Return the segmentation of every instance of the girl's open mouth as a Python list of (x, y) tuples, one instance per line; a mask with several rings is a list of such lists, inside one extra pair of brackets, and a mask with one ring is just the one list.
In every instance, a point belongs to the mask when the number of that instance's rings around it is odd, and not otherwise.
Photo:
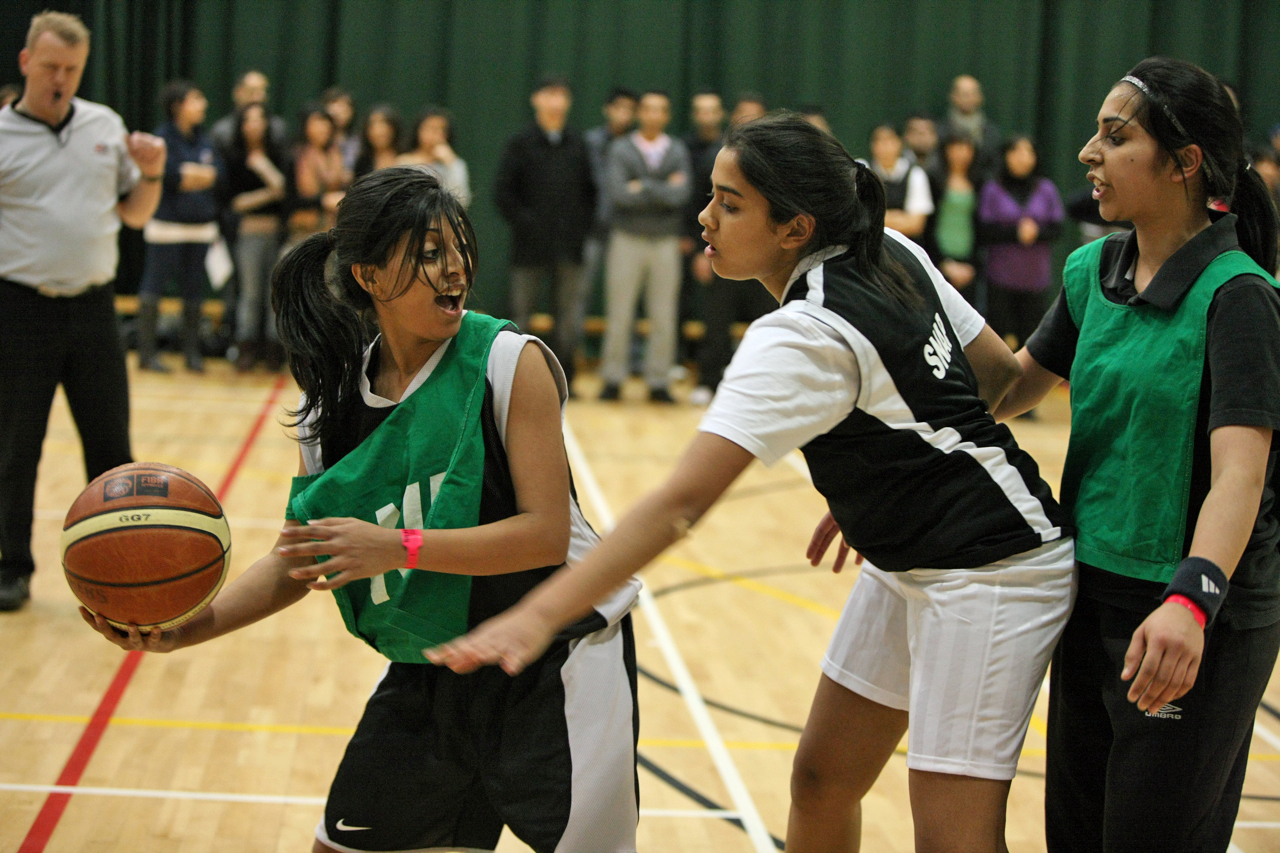
[(452, 313), (460, 312), (463, 298), (463, 292), (454, 292), (456, 293), (438, 294), (435, 298), (435, 303), (441, 308), (447, 312)]

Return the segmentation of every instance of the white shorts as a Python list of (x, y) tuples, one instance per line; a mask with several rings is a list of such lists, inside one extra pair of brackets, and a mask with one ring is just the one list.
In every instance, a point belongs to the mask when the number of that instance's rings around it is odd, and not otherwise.
[(889, 574), (865, 563), (844, 609), (823, 662), (823, 672), (838, 684), (879, 704), (910, 712), (907, 767), (919, 770), (1001, 780), (1013, 779), (1032, 710), (1054, 648), (1069, 616), (1075, 593), (1074, 542), (1068, 537), (978, 569), (919, 569)]

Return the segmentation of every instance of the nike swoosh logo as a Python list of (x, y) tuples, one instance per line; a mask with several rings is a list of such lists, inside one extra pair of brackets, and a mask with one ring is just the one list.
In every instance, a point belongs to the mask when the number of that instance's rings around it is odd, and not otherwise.
[(372, 827), (363, 827), (346, 825), (344, 819), (340, 819), (336, 824), (336, 829), (344, 831), (357, 831), (368, 830)]

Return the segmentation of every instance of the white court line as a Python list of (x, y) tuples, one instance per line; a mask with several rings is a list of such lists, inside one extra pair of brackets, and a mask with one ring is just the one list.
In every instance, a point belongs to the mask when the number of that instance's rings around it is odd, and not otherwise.
[[(772, 839), (737, 768), (675, 643), (648, 587), (642, 584), (639, 596), (642, 610), (670, 671), (733, 803), (734, 813), (730, 815), (739, 818), (757, 853), (774, 853), (775, 849)], [(606, 533), (615, 526), (616, 520), (567, 419), (563, 428), (567, 456), (582, 490), (589, 499)]]
[[(0, 783), (0, 791), (24, 792), (86, 796), (98, 796), (263, 804), (322, 806), (327, 802), (325, 797), (241, 794), (213, 792), (163, 790)], [(724, 810), (695, 809), (691, 810), (667, 809), (643, 809), (639, 813), (643, 817), (688, 818), (737, 818), (738, 814)]]

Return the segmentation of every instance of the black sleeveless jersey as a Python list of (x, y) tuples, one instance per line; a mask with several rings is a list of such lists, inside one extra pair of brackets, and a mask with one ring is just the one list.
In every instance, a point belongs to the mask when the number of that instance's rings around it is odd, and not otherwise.
[(853, 411), (844, 421), (802, 448), (816, 487), (825, 498), (847, 541), (882, 570), (901, 571), (917, 568), (977, 568), (1066, 536), (1067, 520), (1032, 458), (1018, 447), (1008, 427), (996, 424), (977, 391), (977, 382), (928, 272), (908, 247), (886, 233), (884, 250), (906, 270), (919, 300), (910, 306), (862, 278), (854, 269), (848, 253), (827, 260), (796, 280), (784, 295), (784, 310), (801, 310), (837, 330), (856, 354), (862, 384)]

